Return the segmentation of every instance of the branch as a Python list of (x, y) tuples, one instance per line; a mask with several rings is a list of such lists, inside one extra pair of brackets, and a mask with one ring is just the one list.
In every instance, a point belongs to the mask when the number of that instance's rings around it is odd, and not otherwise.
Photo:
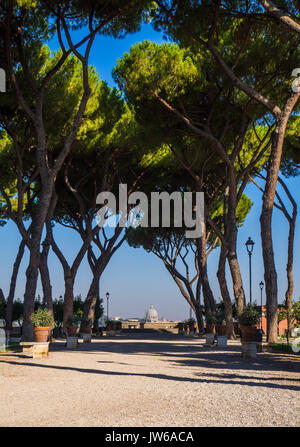
[(300, 24), (295, 21), (288, 16), (287, 14), (282, 12), (275, 6), (270, 2), (266, 0), (262, 0), (260, 1), (266, 11), (268, 11), (271, 15), (279, 20), (293, 30), (300, 34)]

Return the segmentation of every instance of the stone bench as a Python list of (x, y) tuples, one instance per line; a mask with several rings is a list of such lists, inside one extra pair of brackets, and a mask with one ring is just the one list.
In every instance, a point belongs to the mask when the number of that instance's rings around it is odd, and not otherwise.
[(19, 342), (22, 347), (22, 351), (27, 354), (31, 356), (35, 359), (38, 359), (48, 357), (49, 351), (49, 342)]

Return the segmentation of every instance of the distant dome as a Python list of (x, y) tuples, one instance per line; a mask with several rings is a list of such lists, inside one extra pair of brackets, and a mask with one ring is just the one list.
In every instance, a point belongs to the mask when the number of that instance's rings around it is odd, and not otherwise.
[(150, 305), (150, 306), (146, 314), (146, 320), (150, 320), (152, 322), (157, 322), (158, 320), (158, 314), (156, 310), (153, 305)]

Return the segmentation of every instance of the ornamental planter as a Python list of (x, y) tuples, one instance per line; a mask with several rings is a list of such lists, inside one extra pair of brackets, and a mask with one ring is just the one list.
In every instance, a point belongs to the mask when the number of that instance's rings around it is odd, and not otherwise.
[(92, 327), (90, 326), (83, 326), (81, 332), (83, 334), (91, 334), (92, 332)]
[(257, 343), (252, 341), (250, 342), (246, 341), (242, 341), (241, 352), (242, 357), (251, 358), (255, 358), (257, 355)]
[(67, 329), (68, 337), (76, 337), (78, 329), (78, 326), (67, 326)]
[(215, 334), (215, 325), (206, 325), (206, 333), (209, 334)]
[(49, 333), (51, 329), (51, 327), (35, 327), (34, 330), (34, 336), (35, 342), (41, 343), (45, 343), (48, 341)]
[(193, 325), (194, 326), (189, 326), (189, 334), (190, 336), (194, 336), (195, 334), (195, 326)]
[(215, 334), (213, 333), (206, 333), (206, 341), (205, 346), (211, 346), (211, 348), (214, 344), (215, 338)]
[(184, 330), (184, 326), (183, 323), (179, 323), (178, 326), (178, 334), (183, 334)]
[(90, 334), (86, 333), (81, 333), (82, 338), (84, 343), (91, 343), (91, 332)]
[(222, 324), (218, 324), (216, 327), (217, 335), (220, 336), (226, 336), (227, 334), (227, 329), (226, 325)]
[(240, 325), (241, 335), (242, 342), (253, 342), (255, 341), (256, 331), (257, 328), (256, 325), (250, 326), (246, 326)]

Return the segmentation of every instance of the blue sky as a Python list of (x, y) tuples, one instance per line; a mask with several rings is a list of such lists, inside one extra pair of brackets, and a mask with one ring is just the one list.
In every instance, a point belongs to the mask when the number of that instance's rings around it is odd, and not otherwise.
[[(174, 282), (160, 260), (140, 249), (134, 249), (125, 244), (117, 251), (104, 273), (100, 283), (100, 296), (105, 297), (106, 292), (110, 291), (110, 315), (125, 317), (135, 316), (143, 317), (150, 304), (154, 304), (160, 316), (171, 319), (184, 319), (189, 317), (189, 310), (188, 306)], [(260, 302), (260, 290), (258, 285), (260, 281), (264, 281), (262, 256), (260, 240), (260, 230), (259, 219), (261, 208), (261, 194), (254, 185), (250, 184), (245, 191), (254, 203), (243, 227), (239, 230), (238, 241), (238, 253), (247, 299), (249, 299), (248, 257), (245, 245), (246, 241), (250, 235), (255, 243), (252, 259), (253, 274), (252, 279), (253, 300)], [(97, 36), (91, 54), (90, 63), (95, 66), (101, 79), (107, 81), (110, 86), (114, 86), (111, 74), (117, 60), (137, 42), (147, 39), (161, 43), (163, 42), (162, 36), (154, 31), (150, 25), (144, 25), (141, 31), (120, 40), (115, 40), (109, 37)], [(0, 229), (0, 242), (1, 250), (0, 267), (1, 277), (0, 286), (7, 297), (12, 268), (20, 239), (19, 234), (13, 223), (8, 223), (5, 227)], [(279, 290), (279, 303), (284, 300), (286, 283), (287, 237), (287, 222), (281, 213), (274, 209), (273, 232)], [(73, 259), (80, 244), (78, 236), (72, 231), (61, 228), (57, 225), (54, 229), (57, 241), (69, 261)], [(62, 270), (54, 255), (50, 253), (49, 264), (53, 289), (53, 297), (63, 296), (64, 288)], [(75, 293), (85, 297), (91, 280), (91, 275), (86, 259), (80, 267), (75, 285)], [(300, 238), (298, 221), (297, 226), (295, 244), (295, 261), (294, 265), (295, 287), (294, 299), (299, 299), (300, 291), (300, 278), (297, 274), (300, 268)], [(208, 266), (211, 284), (216, 300), (220, 295), (216, 274), (218, 259), (218, 250), (210, 255)], [(28, 260), (27, 252), (22, 263), (17, 284), (16, 296), (22, 298), (24, 293), (25, 279), (25, 272)], [(298, 192), (300, 187), (300, 177), (286, 181), (300, 209), (300, 204)], [(57, 42), (54, 38), (49, 47), (53, 50), (59, 47)], [(37, 293), (42, 296), (42, 290), (39, 282)], [(230, 275), (228, 271), (228, 281), (231, 288)]]

